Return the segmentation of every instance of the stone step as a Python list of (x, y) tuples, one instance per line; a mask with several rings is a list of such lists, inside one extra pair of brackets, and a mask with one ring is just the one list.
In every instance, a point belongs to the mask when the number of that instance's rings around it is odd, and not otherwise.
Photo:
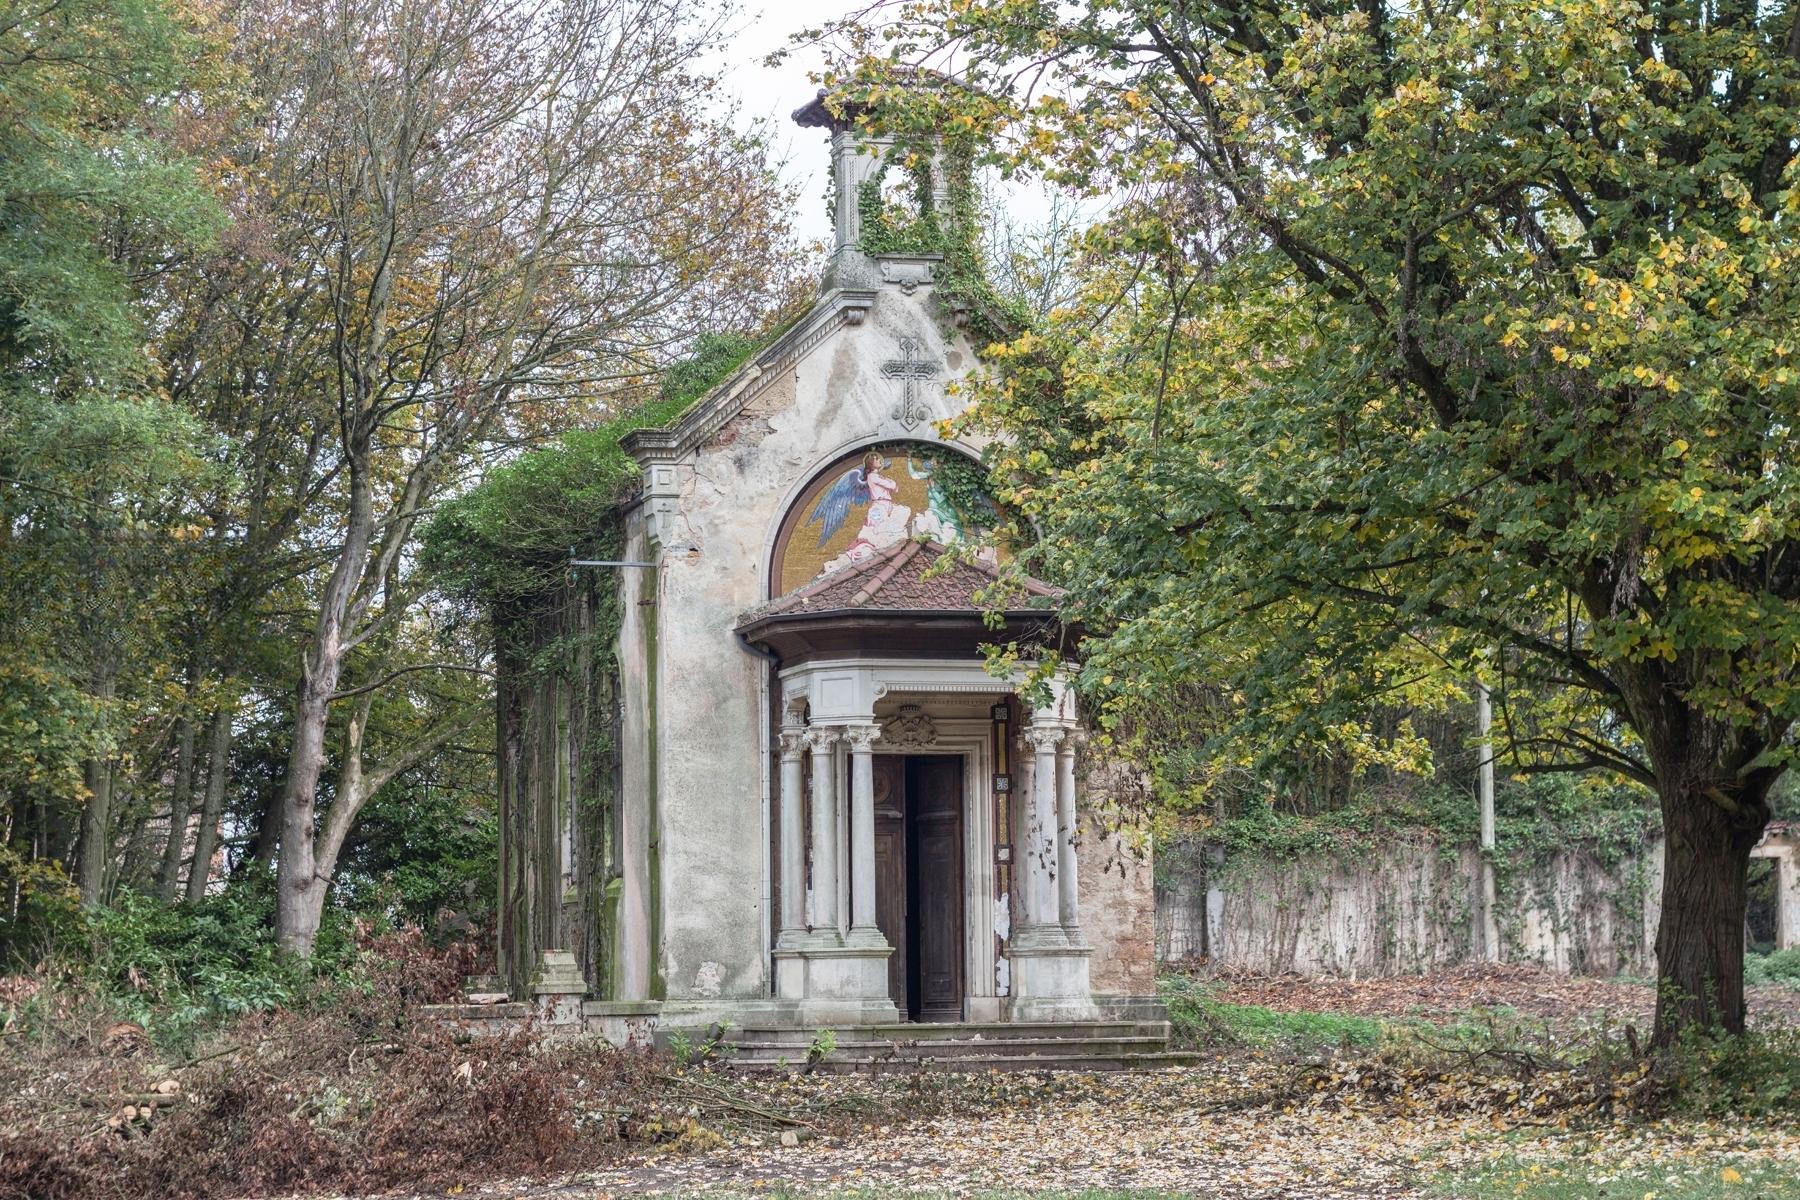
[[(860, 1056), (911, 1057), (935, 1057), (1003, 1055), (1045, 1055), (1132, 1052), (1160, 1052), (1166, 1049), (1167, 1038), (1148, 1036), (1103, 1036), (1078, 1038), (958, 1039), (936, 1039), (923, 1042), (866, 1040), (839, 1043), (835, 1053), (846, 1052)], [(791, 1060), (798, 1054), (803, 1059), (810, 1044), (784, 1041), (745, 1040), (727, 1043), (739, 1057), (785, 1055)]]
[[(813, 1068), (814, 1073), (837, 1074), (937, 1071), (945, 1072), (1076, 1071), (1082, 1072), (1149, 1071), (1199, 1065), (1205, 1057), (1195, 1052), (1152, 1052), (1083, 1054), (1057, 1057), (1000, 1054), (963, 1057), (887, 1057), (834, 1053)], [(728, 1059), (730, 1070), (752, 1072), (798, 1070), (802, 1064), (757, 1059)]]
[[(997, 1042), (1001, 1041), (1104, 1037), (1143, 1037), (1168, 1038), (1169, 1024), (1165, 1021), (1137, 1021), (1133, 1022), (1001, 1023), (915, 1023), (836, 1027), (831, 1030), (839, 1045), (861, 1042), (916, 1042), (983, 1039)], [(744, 1026), (727, 1030), (727, 1040), (809, 1045), (820, 1031), (811, 1028), (788, 1026)]]

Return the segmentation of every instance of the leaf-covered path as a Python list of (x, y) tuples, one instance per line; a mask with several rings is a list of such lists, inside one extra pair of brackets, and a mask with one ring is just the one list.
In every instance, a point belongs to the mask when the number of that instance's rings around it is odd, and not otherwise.
[[(1800, 1180), (1800, 1133), (1737, 1126), (1725, 1132), (1700, 1125), (1608, 1122), (1573, 1129), (1473, 1100), (1462, 1113), (1434, 1115), (1445, 1094), (1359, 1103), (1355, 1092), (1325, 1087), (1314, 1100), (1291, 1095), (1294, 1067), (1237, 1055), (1196, 1068), (1138, 1075), (929, 1076), (909, 1080), (789, 1079), (759, 1084), (758, 1103), (789, 1112), (845, 1111), (866, 1099), (871, 1110), (891, 1111), (897, 1089), (919, 1088), (918, 1105), (936, 1115), (849, 1125), (818, 1137), (802, 1124), (792, 1146), (771, 1133), (744, 1133), (706, 1150), (707, 1136), (550, 1186), (474, 1188), (464, 1194), (581, 1198), (696, 1193), (891, 1191), (967, 1194), (976, 1192), (1125, 1190), (1237, 1200), (1370, 1200), (1443, 1194), (1442, 1174), (1581, 1159), (1603, 1169), (1662, 1158), (1684, 1162), (1711, 1179), (1730, 1169), (1754, 1178), (1773, 1169)], [(1741, 1194), (1787, 1197), (1786, 1190)]]

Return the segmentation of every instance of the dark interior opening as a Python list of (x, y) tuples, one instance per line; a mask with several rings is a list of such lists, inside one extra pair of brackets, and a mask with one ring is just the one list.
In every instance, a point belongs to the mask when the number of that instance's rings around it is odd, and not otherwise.
[(963, 1017), (965, 938), (963, 836), (963, 760), (959, 755), (878, 756), (876, 786), (877, 909), (879, 926), (894, 949), (889, 970), (890, 997), (907, 1021), (959, 1021)]
[(1777, 936), (1777, 917), (1778, 883), (1775, 859), (1767, 857), (1751, 857), (1747, 874), (1746, 947), (1750, 952), (1767, 953), (1774, 950)]

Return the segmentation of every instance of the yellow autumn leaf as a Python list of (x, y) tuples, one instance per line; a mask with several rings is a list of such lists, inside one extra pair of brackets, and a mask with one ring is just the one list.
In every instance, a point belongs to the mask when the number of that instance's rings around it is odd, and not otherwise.
[(1743, 1177), (1735, 1168), (1727, 1167), (1721, 1171), (1721, 1177), (1722, 1181), (1728, 1184), (1737, 1184), (1743, 1182)]

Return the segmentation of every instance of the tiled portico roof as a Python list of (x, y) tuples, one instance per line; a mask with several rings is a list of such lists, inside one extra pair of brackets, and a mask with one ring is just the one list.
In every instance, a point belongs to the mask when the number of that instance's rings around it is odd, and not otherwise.
[[(996, 606), (986, 593), (1001, 579), (997, 569), (956, 557), (936, 572), (931, 569), (947, 556), (945, 548), (935, 543), (907, 539), (861, 561), (818, 578), (744, 615), (739, 627), (776, 616), (826, 612), (980, 613)], [(998, 607), (1011, 612), (1050, 609), (1062, 590), (1028, 577), (1014, 577), (1001, 586), (1009, 588)]]

